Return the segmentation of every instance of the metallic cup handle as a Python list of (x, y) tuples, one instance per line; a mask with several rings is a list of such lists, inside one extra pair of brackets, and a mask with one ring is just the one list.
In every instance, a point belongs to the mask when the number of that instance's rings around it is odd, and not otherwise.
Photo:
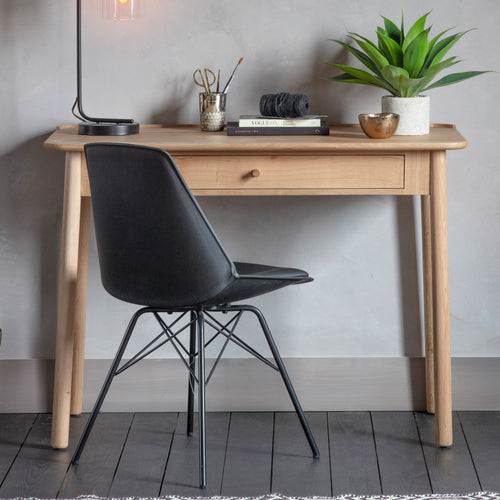
[(220, 93), (200, 93), (199, 96), (200, 120), (200, 126), (202, 131), (218, 131), (223, 130), (225, 121), (226, 94)]

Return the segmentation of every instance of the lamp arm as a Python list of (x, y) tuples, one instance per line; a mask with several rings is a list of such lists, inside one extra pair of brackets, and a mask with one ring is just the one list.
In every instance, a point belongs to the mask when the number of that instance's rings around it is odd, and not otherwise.
[(75, 103), (78, 109), (80, 116), (80, 118), (86, 121), (101, 123), (134, 123), (133, 119), (103, 118), (90, 117), (83, 111), (82, 96), (82, 68), (81, 45), (81, 0), (77, 0), (77, 97)]

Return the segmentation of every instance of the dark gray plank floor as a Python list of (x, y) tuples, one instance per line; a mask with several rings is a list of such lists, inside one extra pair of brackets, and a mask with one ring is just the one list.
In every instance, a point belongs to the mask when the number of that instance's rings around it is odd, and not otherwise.
[(186, 436), (186, 415), (174, 413), (105, 413), (99, 417), (78, 466), (70, 466), (70, 458), (88, 416), (72, 418), (70, 446), (67, 450), (51, 450), (50, 445), (51, 416), (44, 414), (0, 414), (0, 498), (26, 497), (65, 498), (91, 494), (107, 497), (153, 496), (175, 494), (188, 496), (241, 495), (246, 496), (277, 492), (292, 496), (326, 496), (346, 494), (452, 493), (492, 490), (500, 491), (500, 412), (459, 412), (454, 414), (454, 445), (448, 449), (434, 446), (434, 418), (424, 413), (397, 412), (310, 412), (307, 416), (321, 453), (321, 459), (313, 459), (295, 413), (211, 413), (207, 415), (208, 488), (202, 491), (198, 489), (198, 447), (196, 423), (193, 437)]
[(276, 413), (275, 417), (271, 491), (293, 496), (331, 496), (331, 484), (328, 433), (328, 417), (326, 413), (306, 413), (309, 425), (317, 443), (321, 456), (320, 460), (312, 457), (310, 447), (304, 436), (302, 429), (297, 423), (296, 415), (292, 413)]
[(389, 494), (405, 494), (409, 491), (424, 494), (432, 491), (415, 419), (413, 413), (401, 412), (373, 412), (372, 417), (374, 434), (376, 446), (380, 476), (383, 492)]
[(335, 412), (328, 415), (329, 423), (329, 435), (332, 487), (332, 495), (339, 495), (349, 492), (360, 495), (367, 494), (381, 494), (380, 476), (371, 416), (369, 412)]

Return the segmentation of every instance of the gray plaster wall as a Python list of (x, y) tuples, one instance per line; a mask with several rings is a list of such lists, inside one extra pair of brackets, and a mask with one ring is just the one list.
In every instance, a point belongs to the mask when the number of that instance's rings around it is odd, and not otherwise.
[[(322, 62), (355, 62), (328, 38), (345, 39), (350, 30), (372, 37), (381, 15), (398, 20), (403, 7), (408, 24), (427, 11), (435, 34), (451, 26), (459, 30), (478, 28), (464, 37), (450, 52), (464, 60), (456, 70), (500, 70), (498, 42), (499, 0), (375, 0), (145, 0), (145, 17), (133, 23), (114, 23), (101, 18), (100, 0), (84, 0), (84, 98), (87, 114), (136, 118), (143, 123), (197, 123), (197, 89), (191, 75), (198, 67), (220, 68), (225, 81), (240, 57), (244, 58), (228, 94), (227, 120), (257, 112), (261, 94), (283, 91), (308, 93), (314, 112), (328, 115), (331, 122), (355, 123), (359, 112), (379, 112), (382, 91), (362, 86), (350, 86), (321, 79), (334, 73)], [(200, 202), (231, 256), (236, 259), (303, 267), (317, 279), (311, 284), (286, 289), (255, 301), (267, 315), (285, 357), (308, 358), (417, 357), (423, 354), (421, 285), (419, 198), (362, 197), (200, 198)], [(57, 125), (76, 123), (70, 112), (76, 93), (75, 40), (75, 1), (66, 0), (0, 0), (0, 327), (3, 331), (0, 360), (54, 358), (58, 263), (62, 209), (64, 154), (44, 150), (43, 142)], [(500, 89), (498, 73), (491, 73), (457, 85), (431, 91), (432, 122), (454, 123), (470, 143), (466, 149), (448, 154), (448, 188), (452, 354), (456, 357), (500, 357), (500, 236), (499, 113)], [(101, 287), (93, 234), (90, 251), (86, 356), (91, 359), (111, 358), (132, 308), (109, 297)], [(230, 350), (229, 357), (241, 355)]]

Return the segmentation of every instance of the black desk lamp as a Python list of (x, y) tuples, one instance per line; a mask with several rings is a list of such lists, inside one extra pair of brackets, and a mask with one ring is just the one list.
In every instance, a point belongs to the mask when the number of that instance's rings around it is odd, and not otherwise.
[[(78, 133), (82, 135), (108, 135), (113, 136), (137, 134), (139, 131), (139, 124), (132, 119), (102, 118), (98, 118), (90, 117), (84, 112), (82, 102), (82, 74), (81, 51), (81, 0), (77, 0), (77, 96), (72, 111), (75, 117), (82, 121), (78, 127)], [(133, 18), (124, 16), (126, 10), (132, 15), (137, 4), (137, 0), (106, 0), (107, 2), (105, 11), (109, 17), (120, 20)]]

